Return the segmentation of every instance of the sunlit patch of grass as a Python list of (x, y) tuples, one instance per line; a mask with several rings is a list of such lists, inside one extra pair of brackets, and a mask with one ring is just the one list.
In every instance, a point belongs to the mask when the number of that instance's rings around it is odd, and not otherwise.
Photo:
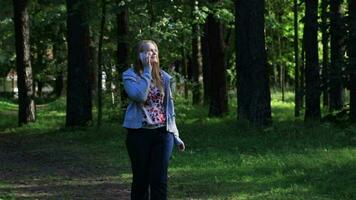
[(11, 102), (6, 100), (1, 100), (0, 98), (0, 111), (11, 110), (16, 110), (18, 106), (15, 104)]

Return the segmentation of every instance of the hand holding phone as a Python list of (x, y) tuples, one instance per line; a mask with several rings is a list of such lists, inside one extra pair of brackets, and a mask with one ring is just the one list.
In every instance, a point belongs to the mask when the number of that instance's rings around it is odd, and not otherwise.
[(141, 52), (139, 56), (140, 56), (140, 61), (141, 59), (142, 64), (144, 67), (149, 66), (150, 66), (150, 58), (145, 52)]

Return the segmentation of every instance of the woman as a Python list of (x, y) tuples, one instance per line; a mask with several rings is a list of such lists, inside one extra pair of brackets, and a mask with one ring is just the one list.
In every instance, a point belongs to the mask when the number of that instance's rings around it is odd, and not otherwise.
[(185, 146), (179, 136), (175, 121), (174, 107), (170, 85), (170, 76), (165, 71), (161, 70), (159, 65), (158, 48), (155, 42), (150, 40), (144, 40), (139, 43), (136, 63), (134, 67), (130, 68), (123, 73), (124, 88), (128, 96), (130, 101), (126, 112), (123, 126), (128, 130), (126, 144), (131, 163), (133, 176), (131, 192), (131, 200), (143, 199), (148, 200), (150, 195), (150, 200), (167, 199), (167, 172), (169, 159), (173, 148), (173, 142), (175, 142), (180, 151), (184, 151)]

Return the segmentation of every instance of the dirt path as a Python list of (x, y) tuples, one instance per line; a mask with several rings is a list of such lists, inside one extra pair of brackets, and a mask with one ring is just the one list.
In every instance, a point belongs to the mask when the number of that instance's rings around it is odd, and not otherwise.
[(83, 199), (87, 200), (94, 199), (117, 199), (122, 200), (129, 199), (129, 194), (128, 187), (121, 182), (119, 174), (120, 170), (118, 167), (108, 165), (99, 161), (105, 154), (98, 152), (92, 152), (84, 147), (80, 147), (76, 142), (66, 142), (47, 137), (33, 135), (21, 136), (18, 134), (5, 134), (0, 132), (0, 200), (7, 199)]

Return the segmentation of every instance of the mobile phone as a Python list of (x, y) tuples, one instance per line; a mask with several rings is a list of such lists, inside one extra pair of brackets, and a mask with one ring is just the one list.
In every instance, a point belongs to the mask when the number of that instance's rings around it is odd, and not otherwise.
[(139, 54), (141, 62), (144, 63), (145, 61), (146, 56), (144, 52), (142, 52)]

